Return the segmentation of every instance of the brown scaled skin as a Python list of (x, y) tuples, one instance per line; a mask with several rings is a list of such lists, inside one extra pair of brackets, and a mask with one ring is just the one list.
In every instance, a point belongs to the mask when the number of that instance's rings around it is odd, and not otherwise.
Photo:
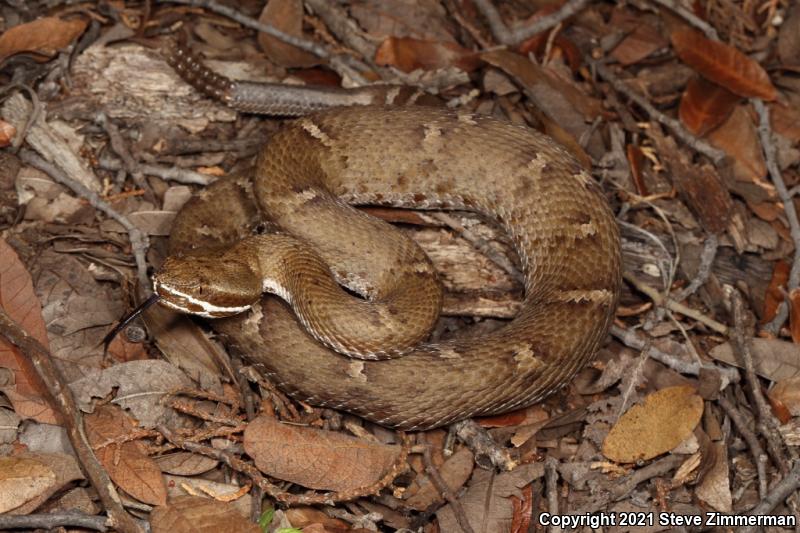
[[(427, 259), (412, 242), (387, 225), (351, 210), (344, 202), (422, 208), (468, 209), (494, 220), (510, 234), (523, 264), (526, 292), (519, 316), (500, 329), (487, 335), (418, 346), (404, 356), (383, 361), (354, 361), (330, 350), (316, 340), (327, 335), (326, 324), (297, 319), (291, 309), (274, 297), (265, 297), (247, 313), (211, 323), (288, 394), (314, 404), (345, 410), (381, 424), (408, 429), (427, 429), (476, 415), (495, 414), (532, 404), (566, 384), (591, 359), (606, 336), (616, 307), (621, 280), (620, 242), (614, 216), (594, 180), (566, 151), (536, 131), (484, 116), (425, 108), (359, 107), (319, 113), (285, 124), (259, 156), (255, 176), (219, 181), (190, 201), (178, 215), (170, 240), (173, 252), (230, 244), (246, 235), (256, 222), (266, 219), (315, 249), (313, 253), (325, 261), (336, 280), (379, 303), (391, 298), (428, 304), (422, 311), (396, 315), (394, 307), (359, 323), (352, 341), (362, 350), (382, 349), (358, 342), (360, 333), (371, 339), (390, 318), (408, 329), (431, 321), (431, 309), (438, 310), (441, 298)], [(336, 304), (316, 290), (317, 278), (286, 273), (295, 287), (319, 295), (325, 319), (338, 319), (344, 328), (347, 305)]]
[[(363, 359), (385, 359), (401, 355), (424, 340), (434, 323), (441, 306), (440, 287), (429, 265), (424, 262), (423, 269), (431, 275), (411, 279), (399, 284), (398, 290), (367, 301), (350, 295), (338, 284), (325, 261), (304, 242), (287, 234), (274, 233), (248, 237), (221, 251), (200, 252), (195, 250), (188, 254), (168, 258), (154, 279), (154, 288), (162, 304), (177, 310), (208, 318), (222, 318), (245, 312), (260, 299), (262, 292), (269, 292), (284, 299), (318, 340), (340, 353)], [(408, 315), (426, 315), (427, 321), (417, 322), (418, 327), (408, 327)], [(432, 287), (433, 297), (427, 297)]]

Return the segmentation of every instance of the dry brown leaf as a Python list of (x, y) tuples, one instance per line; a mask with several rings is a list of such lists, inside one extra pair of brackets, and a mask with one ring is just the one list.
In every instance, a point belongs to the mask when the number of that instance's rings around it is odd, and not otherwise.
[[(49, 344), (41, 309), (38, 298), (33, 288), (31, 277), (15, 252), (4, 240), (0, 238), (0, 305), (9, 316), (29, 334), (47, 348)], [(25, 418), (32, 418), (42, 423), (59, 424), (59, 414), (53, 407), (46, 387), (37, 374), (30, 360), (4, 339), (0, 337), (0, 366), (10, 369), (14, 374), (15, 384), (1, 389), (8, 397), (18, 414)]]
[(375, 55), (376, 64), (386, 66), (393, 66), (405, 72), (411, 72), (418, 69), (427, 70), (433, 70), (452, 67), (458, 68), (466, 72), (470, 72), (478, 68), (482, 63), (477, 53), (454, 43), (423, 40), (406, 37), (388, 37), (379, 47)]
[(149, 358), (142, 342), (131, 342), (126, 339), (124, 335), (117, 335), (108, 346), (108, 354), (113, 360), (121, 363), (139, 360), (145, 360)]
[(173, 365), (163, 360), (143, 360), (117, 364), (105, 369), (87, 372), (85, 377), (70, 383), (70, 387), (80, 408), (91, 413), (93, 406), (92, 402), (95, 397), (102, 398), (116, 391), (116, 404), (130, 411), (137, 420), (140, 427), (151, 428), (160, 423), (170, 423), (176, 415), (173, 410), (161, 401), (165, 395), (177, 389), (192, 388), (192, 383), (182, 371)]
[[(523, 498), (523, 488), (544, 475), (544, 463), (528, 463), (520, 466), (509, 472), (498, 473), (481, 469), (475, 469), (467, 490), (459, 499), (467, 518), (475, 533), (495, 533), (503, 531), (509, 531), (514, 518), (514, 507), (511, 497)], [(449, 504), (436, 513), (442, 532), (462, 531)]]
[(95, 412), (86, 416), (84, 422), (87, 437), (98, 459), (108, 472), (112, 480), (127, 493), (143, 502), (153, 505), (165, 505), (167, 493), (165, 483), (159, 467), (147, 454), (144, 444), (138, 440), (127, 441), (120, 444), (116, 444), (136, 429), (136, 425), (121, 408), (110, 405), (98, 406)]
[(302, 506), (298, 507), (292, 507), (285, 510), (285, 518), (296, 528), (305, 528), (313, 524), (319, 524), (333, 531), (350, 531), (350, 524), (340, 519), (336, 518), (330, 517), (320, 510), (312, 507)]
[(510, 529), (510, 533), (526, 533), (530, 531), (533, 512), (533, 485), (529, 483), (522, 491), (522, 497), (511, 496), (513, 508), (513, 515)]
[(778, 32), (777, 47), (778, 56), (784, 65), (800, 65), (800, 3), (794, 2), (789, 4), (790, 6), (783, 22)]
[(738, 105), (724, 123), (707, 135), (708, 140), (715, 146), (721, 149), (728, 155), (733, 158), (733, 174), (737, 180), (747, 182), (763, 182), (766, 175), (766, 165), (755, 125), (746, 105)]
[(695, 135), (702, 136), (722, 124), (734, 110), (741, 97), (724, 88), (701, 77), (694, 77), (689, 81), (681, 98), (679, 110), (679, 117), (686, 127)]
[(696, 496), (707, 505), (719, 512), (728, 513), (732, 512), (732, 496), (730, 488), (729, 469), (729, 465), (726, 442), (716, 442), (711, 444), (715, 461), (711, 467), (705, 474), (695, 490)]
[(786, 261), (778, 260), (775, 264), (770, 282), (764, 297), (764, 304), (761, 316), (761, 324), (765, 324), (771, 321), (776, 315), (778, 306), (784, 301), (783, 291), (788, 281), (790, 266)]
[(793, 342), (800, 343), (800, 289), (796, 288), (788, 292), (789, 310), (789, 328)]
[(20, 506), (42, 494), (55, 484), (56, 476), (52, 469), (43, 463), (32, 458), (16, 457), (0, 457), (0, 513), (5, 513)]
[(553, 137), (566, 148), (588, 168), (592, 160), (577, 140), (589, 129), (589, 125), (601, 112), (598, 102), (590, 98), (571, 84), (544, 68), (515, 53), (505, 50), (497, 50), (481, 54), (481, 58), (490, 64), (499, 68), (515, 79), (522, 87), (540, 112), (539, 117), (546, 125), (546, 133)]
[(370, 40), (381, 41), (391, 36), (410, 37), (427, 40), (457, 42), (453, 35), (458, 29), (453, 27), (452, 19), (440, 0), (370, 0), (349, 3), (349, 11), (358, 24), (368, 35)]
[(525, 424), (537, 423), (548, 418), (548, 413), (539, 404), (516, 410), (500, 415), (481, 417), (475, 420), (483, 427), (490, 428), (514, 426), (527, 425)]
[(218, 502), (212, 499), (195, 496), (182, 496), (171, 500), (168, 504), (159, 506), (150, 514), (150, 522), (152, 529), (152, 533), (217, 533), (229, 531), (240, 533), (262, 533), (258, 525), (250, 521), (239, 513), (231, 503)]
[(37, 61), (44, 62), (51, 58), (61, 49), (67, 46), (74, 40), (83, 33), (87, 25), (87, 19), (72, 19), (66, 20), (55, 17), (45, 17), (13, 27), (0, 36), (0, 61), (12, 55), (23, 52), (31, 52)]
[(252, 457), (260, 470), (274, 477), (315, 489), (341, 491), (350, 490), (371, 485), (380, 479), (396, 461), (400, 451), (399, 447), (374, 443), (339, 433), (307, 427), (282, 424), (272, 417), (262, 416), (250, 422), (244, 434), (244, 446), (246, 453)]
[[(442, 477), (453, 494), (458, 493), (469, 478), (474, 468), (474, 458), (472, 452), (466, 448), (462, 448), (446, 460), (439, 470)], [(406, 505), (418, 511), (423, 511), (435, 503), (442, 503), (444, 499), (440, 491), (431, 483), (429, 477), (417, 477), (418, 483), (414, 488), (409, 490), (409, 496), (406, 500)]]
[(54, 473), (55, 477), (53, 483), (44, 491), (36, 497), (29, 500), (29, 501), (9, 512), (9, 514), (17, 514), (24, 515), (29, 514), (34, 511), (54, 494), (61, 490), (66, 486), (75, 481), (85, 479), (75, 456), (62, 453), (24, 453), (17, 457), (34, 460), (46, 466)]
[(725, 232), (731, 225), (732, 218), (734, 214), (733, 203), (730, 193), (712, 164), (693, 164), (685, 153), (679, 150), (674, 138), (662, 135), (659, 128), (651, 128), (649, 135), (654, 142), (669, 171), (671, 181), (686, 205), (697, 217), (706, 231), (717, 234)]
[(200, 327), (183, 313), (178, 313), (163, 306), (151, 306), (143, 315), (143, 319), (159, 350), (168, 356), (169, 361), (180, 369), (202, 389), (221, 394), (222, 390), (220, 378), (223, 372), (220, 363), (228, 360), (227, 356), (219, 343), (212, 341)]
[[(544, 54), (549, 51), (548, 61), (558, 60), (563, 56), (572, 73), (577, 73), (582, 63), (581, 53), (577, 46), (560, 31), (551, 41), (549, 31), (535, 35), (518, 46), (518, 50), (522, 55), (526, 56), (530, 53), (535, 54), (537, 58), (544, 59)], [(544, 8), (536, 12), (544, 11)]]
[(642, 404), (631, 407), (617, 422), (610, 431), (603, 444), (603, 454), (611, 460), (621, 463), (632, 463), (653, 458), (674, 448), (691, 435), (703, 413), (703, 401), (692, 386), (677, 386), (663, 389), (647, 396)]
[[(752, 338), (750, 344), (755, 372), (763, 377), (776, 382), (800, 376), (800, 345), (777, 339)], [(708, 354), (715, 359), (742, 368), (743, 364), (734, 354), (730, 343), (726, 342), (711, 349)]]
[(769, 105), (770, 115), (770, 122), (776, 133), (780, 134), (796, 144), (800, 143), (800, 110), (795, 106), (783, 105), (779, 103), (773, 103)]
[(12, 124), (3, 120), (0, 120), (0, 148), (3, 148), (9, 146), (16, 135), (17, 130)]
[(633, 31), (626, 36), (611, 52), (611, 56), (613, 57), (624, 66), (630, 65), (638, 62), (646, 58), (653, 53), (663, 48), (667, 45), (666, 41), (655, 28), (645, 23), (636, 25)]
[(187, 476), (197, 475), (208, 471), (217, 466), (218, 461), (209, 457), (189, 452), (179, 452), (161, 456), (155, 459), (156, 462), (163, 472), (176, 475)]
[(768, 75), (760, 65), (732, 46), (706, 38), (699, 32), (690, 28), (683, 28), (672, 32), (670, 38), (679, 58), (706, 78), (741, 96), (748, 97), (757, 97), (770, 101), (777, 97), (777, 92)]
[[(301, 0), (270, 0), (263, 9), (258, 22), (270, 25), (290, 35), (297, 37), (303, 37), (302, 27), (303, 21), (303, 4)], [(263, 32), (258, 32), (257, 39), (259, 44), (269, 59), (282, 66), (290, 68), (303, 68), (317, 65), (321, 62), (319, 58), (310, 53), (288, 44)]]
[(795, 377), (782, 380), (775, 384), (769, 392), (769, 396), (771, 400), (778, 402), (787, 409), (792, 416), (800, 416), (800, 375)]

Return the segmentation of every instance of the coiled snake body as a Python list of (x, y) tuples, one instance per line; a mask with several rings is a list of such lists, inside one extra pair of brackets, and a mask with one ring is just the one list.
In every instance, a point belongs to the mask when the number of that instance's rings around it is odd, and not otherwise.
[[(245, 308), (265, 290), (290, 301), (300, 321), (285, 302), (269, 295), (242, 314), (214, 321), (214, 325), (291, 396), (319, 405), (345, 410), (384, 425), (421, 430), (476, 415), (498, 413), (531, 404), (564, 385), (593, 356), (610, 327), (620, 288), (620, 246), (614, 217), (598, 186), (573, 158), (550, 139), (530, 129), (479, 115), (411, 106), (395, 108), (369, 106), (338, 109), (311, 115), (285, 124), (259, 156), (254, 177), (221, 180), (195, 197), (178, 215), (170, 241), (174, 254), (156, 278), (156, 289), (173, 307), (211, 316), (229, 315)], [(435, 320), (442, 299), (428, 260), (415, 246), (385, 225), (347, 207), (345, 203), (476, 211), (496, 221), (511, 235), (524, 267), (526, 295), (519, 315), (507, 325), (487, 335), (419, 345)], [(222, 248), (250, 235), (254, 226), (265, 221), (272, 230), (226, 250)], [(346, 293), (331, 281), (323, 263), (329, 263), (333, 279), (370, 299), (368, 303)], [(327, 346), (362, 357), (356, 360), (336, 353)], [(311, 243), (317, 251), (306, 252), (303, 243)], [(265, 271), (278, 272), (264, 282)], [(296, 269), (281, 270), (290, 262)]]

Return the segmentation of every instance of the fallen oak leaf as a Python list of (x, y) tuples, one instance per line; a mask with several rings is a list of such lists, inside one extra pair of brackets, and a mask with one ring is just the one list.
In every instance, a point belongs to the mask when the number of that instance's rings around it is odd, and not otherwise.
[(181, 496), (155, 508), (149, 517), (153, 533), (217, 533), (221, 531), (234, 531), (244, 533), (261, 533), (259, 526), (241, 515), (231, 503), (219, 502), (212, 499), (196, 496)]
[(95, 412), (84, 417), (84, 424), (88, 440), (94, 451), (97, 458), (106, 470), (113, 481), (126, 492), (138, 500), (153, 505), (165, 505), (167, 500), (166, 485), (160, 469), (153, 459), (148, 456), (144, 444), (139, 440), (124, 440), (137, 426), (121, 408), (111, 405), (98, 406)]
[(756, 62), (732, 46), (706, 38), (702, 33), (690, 28), (682, 28), (671, 33), (670, 38), (677, 54), (681, 60), (706, 78), (743, 97), (757, 97), (769, 101), (776, 100), (777, 92), (765, 70)]
[(20, 506), (42, 494), (56, 483), (56, 475), (49, 466), (33, 458), (17, 457), (0, 457), (0, 513), (6, 513)]
[(741, 97), (735, 94), (721, 86), (709, 81), (702, 77), (695, 77), (690, 79), (681, 98), (679, 109), (679, 117), (681, 121), (695, 135), (702, 136), (719, 126), (728, 118), (735, 108)]
[[(302, 0), (269, 0), (264, 8), (259, 18), (259, 22), (273, 27), (295, 37), (303, 38), (302, 28), (304, 11)], [(303, 68), (317, 65), (322, 62), (319, 58), (308, 52), (286, 43), (277, 38), (265, 33), (259, 33), (257, 39), (259, 44), (269, 59), (282, 66), (292, 68)]]
[(353, 490), (371, 485), (380, 480), (397, 460), (401, 450), (399, 446), (378, 444), (335, 432), (308, 427), (284, 424), (269, 416), (261, 416), (249, 423), (244, 435), (244, 448), (261, 471), (271, 476), (298, 484), (311, 489), (342, 491)]
[(37, 61), (44, 62), (55, 56), (58, 51), (73, 42), (86, 28), (88, 21), (84, 19), (72, 19), (66, 20), (56, 17), (44, 17), (33, 21), (15, 26), (9, 29), (0, 36), (0, 62), (12, 55), (25, 52), (32, 53)]
[(479, 55), (475, 52), (454, 43), (416, 39), (409, 37), (396, 37), (392, 36), (383, 41), (376, 52), (375, 57), (376, 64), (384, 66), (394, 66), (406, 73), (419, 69), (426, 70), (433, 70), (452, 67), (458, 68), (466, 72), (470, 72), (478, 68), (482, 63)]
[[(48, 349), (49, 343), (41, 307), (33, 287), (30, 275), (13, 248), (4, 240), (0, 238), (0, 307), (30, 335)], [(59, 411), (53, 407), (52, 400), (46, 386), (39, 376), (29, 358), (25, 357), (17, 348), (0, 336), (0, 367), (8, 368), (14, 375), (14, 384), (0, 388), (8, 397), (18, 414), (24, 418), (31, 418), (43, 423), (54, 424), (60, 423)]]
[[(467, 490), (459, 499), (467, 518), (475, 533), (492, 533), (500, 531), (510, 531), (514, 519), (515, 507), (511, 495), (524, 500), (524, 489), (534, 480), (544, 476), (544, 463), (530, 463), (519, 466), (513, 470), (498, 474), (493, 471), (475, 469)], [(441, 531), (461, 531), (450, 504), (436, 512)]]
[(631, 407), (610, 430), (603, 444), (602, 452), (608, 458), (619, 463), (632, 463), (653, 458), (674, 448), (691, 435), (700, 420), (703, 410), (703, 400), (691, 386), (676, 386), (662, 389), (647, 396), (642, 404)]
[[(781, 381), (800, 376), (800, 345), (778, 339), (754, 338), (750, 342), (750, 347), (753, 359), (754, 369), (757, 374), (772, 381)], [(743, 364), (734, 353), (730, 342), (725, 342), (711, 349), (708, 355), (717, 360), (743, 369)]]

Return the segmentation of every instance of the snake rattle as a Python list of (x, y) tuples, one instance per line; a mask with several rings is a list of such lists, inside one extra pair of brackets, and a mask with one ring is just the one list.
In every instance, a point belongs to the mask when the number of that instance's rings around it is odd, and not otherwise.
[[(322, 110), (284, 124), (259, 154), (253, 175), (223, 179), (194, 196), (178, 214), (170, 239), (171, 254), (153, 280), (162, 304), (184, 312), (215, 318), (212, 325), (290, 396), (313, 404), (347, 411), (383, 425), (419, 431), (477, 415), (495, 414), (532, 404), (563, 386), (593, 358), (613, 319), (621, 284), (620, 245), (615, 219), (598, 185), (573, 157), (549, 138), (529, 128), (477, 114), (415, 106), (391, 107), (370, 105)], [(524, 269), (525, 297), (518, 316), (492, 333), (434, 343), (424, 343), (441, 310), (441, 288), (428, 258), (412, 241), (386, 224), (350, 207), (365, 204), (424, 209), (471, 210), (499, 224), (511, 237)], [(269, 226), (268, 232), (253, 232), (259, 224)]]

